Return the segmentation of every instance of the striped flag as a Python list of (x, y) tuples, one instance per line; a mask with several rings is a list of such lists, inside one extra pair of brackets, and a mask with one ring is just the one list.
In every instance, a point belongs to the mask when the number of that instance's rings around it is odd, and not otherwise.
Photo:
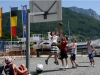
[(2, 8), (0, 8), (0, 37), (2, 37)]
[(11, 17), (11, 32), (13, 37), (16, 36), (17, 36), (17, 13), (18, 7), (11, 7), (11, 11), (10, 15), (11, 13), (10, 19)]
[(22, 22), (23, 26), (23, 36), (26, 37), (26, 31), (27, 19), (27, 5), (23, 5), (25, 6), (22, 6), (22, 18), (23, 24)]

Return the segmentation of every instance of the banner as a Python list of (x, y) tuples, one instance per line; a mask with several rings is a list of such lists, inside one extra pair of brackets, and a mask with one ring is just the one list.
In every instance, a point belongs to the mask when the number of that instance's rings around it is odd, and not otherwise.
[(22, 6), (22, 20), (23, 24), (22, 22), (23, 26), (23, 37), (26, 37), (26, 31), (27, 19), (27, 5), (23, 5), (25, 6)]
[(0, 40), (0, 51), (5, 52), (6, 50), (6, 45), (4, 40)]
[(10, 19), (11, 17), (11, 32), (13, 37), (16, 36), (17, 36), (17, 13), (18, 7), (11, 7), (11, 11), (10, 15), (11, 13)]
[(2, 8), (0, 8), (0, 37), (2, 37)]

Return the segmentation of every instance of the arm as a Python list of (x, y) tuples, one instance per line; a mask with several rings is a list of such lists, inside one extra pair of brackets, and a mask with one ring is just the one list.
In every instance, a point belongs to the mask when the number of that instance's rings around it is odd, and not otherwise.
[(61, 40), (63, 37), (61, 33), (59, 37)]
[(24, 73), (28, 70), (27, 69), (26, 67), (25, 70), (21, 71), (14, 63), (13, 65), (14, 69), (15, 69), (20, 73)]
[(60, 29), (59, 33), (60, 31), (59, 35), (60, 34), (59, 36), (61, 40), (63, 37), (62, 33), (62, 29)]
[(94, 51), (95, 53), (95, 49), (93, 45), (91, 45), (92, 51), (93, 52)]
[(53, 36), (50, 37), (52, 41), (53, 37)]
[(56, 29), (56, 34), (54, 35), (59, 36), (60, 40), (62, 37), (62, 29), (58, 30), (56, 27), (55, 31)]
[(76, 48), (76, 44), (74, 42), (74, 45), (70, 48), (75, 49)]
[(55, 30), (56, 33), (54, 34), (57, 36), (59, 36), (59, 32), (57, 28)]
[(86, 52), (88, 55), (88, 48), (87, 46)]

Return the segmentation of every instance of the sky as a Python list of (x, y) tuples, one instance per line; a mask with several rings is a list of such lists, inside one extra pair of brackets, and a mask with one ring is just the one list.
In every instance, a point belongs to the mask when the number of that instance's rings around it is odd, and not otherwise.
[[(94, 10), (95, 12), (96, 10), (96, 13), (100, 15), (100, 0), (62, 0), (62, 7), (70, 7), (75, 6), (79, 8), (90, 9), (90, 8)], [(10, 6), (13, 7), (18, 7), (20, 11), (21, 8), (21, 5), (27, 5), (29, 9), (29, 0), (14, 0), (16, 1), (12, 0), (0, 0), (0, 7), (3, 7), (3, 12), (9, 12), (10, 10)]]

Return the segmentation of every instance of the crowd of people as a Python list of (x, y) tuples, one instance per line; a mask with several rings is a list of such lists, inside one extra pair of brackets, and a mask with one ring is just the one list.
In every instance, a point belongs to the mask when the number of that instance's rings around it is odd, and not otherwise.
[[(48, 61), (52, 55), (54, 55), (54, 59), (55, 59), (54, 63), (57, 65), (59, 65), (58, 59), (60, 59), (62, 64), (62, 67), (60, 68), (68, 68), (68, 62), (67, 57), (68, 59), (67, 51), (68, 53), (68, 49), (69, 47), (71, 49), (70, 54), (70, 59), (72, 66), (72, 68), (77, 68), (79, 66), (76, 61), (77, 49), (77, 40), (75, 39), (73, 39), (73, 41), (71, 45), (68, 44), (68, 37), (62, 35), (62, 31), (61, 28), (59, 32), (56, 28), (56, 32), (51, 32), (51, 51), (49, 55), (45, 61), (46, 64), (48, 65), (49, 62)], [(91, 45), (91, 40), (88, 40), (87, 43), (87, 48), (86, 52), (88, 53), (89, 61), (90, 59), (91, 66), (95, 66), (94, 58), (95, 50), (92, 44)], [(59, 38), (60, 40), (60, 46), (58, 50), (57, 42)], [(66, 65), (64, 65), (64, 60), (65, 58)], [(57, 60), (57, 55), (59, 57)], [(58, 51), (59, 50), (61, 51)]]
[[(65, 68), (67, 69), (68, 67), (68, 54), (67, 56), (68, 48), (72, 49), (71, 50), (70, 55), (70, 59), (72, 66), (72, 68), (77, 68), (79, 66), (76, 61), (77, 49), (77, 43), (76, 41), (78, 40), (74, 39), (73, 40), (73, 41), (71, 45), (68, 44), (68, 37), (62, 35), (62, 30), (60, 30), (60, 33), (56, 28), (56, 32), (51, 32), (51, 51), (49, 55), (45, 61), (45, 62), (48, 66), (49, 61), (48, 61), (52, 55), (54, 55), (54, 59), (55, 59), (54, 63), (57, 65), (59, 65), (58, 59), (60, 59), (62, 64), (62, 68), (61, 66), (62, 69)], [(4, 70), (5, 75), (42, 75), (43, 69), (43, 65), (41, 64), (37, 64), (36, 67), (36, 72), (32, 74), (28, 74), (27, 72), (27, 68), (23, 65), (25, 64), (21, 64), (19, 67), (15, 64), (13, 64), (13, 62), (15, 58), (7, 57), (3, 60), (4, 61), (0, 63), (0, 75), (4, 75), (2, 73)], [(88, 55), (90, 61), (90, 65), (92, 66), (95, 66), (94, 56), (95, 52), (95, 49), (91, 43), (91, 40), (88, 40), (87, 43), (87, 51), (85, 51), (89, 54)], [(60, 41), (59, 40), (60, 44), (60, 46), (58, 49), (57, 42), (58, 38)], [(64, 64), (64, 60), (65, 58), (66, 65)]]
[[(7, 57), (3, 59), (1, 63), (0, 61), (0, 75), (42, 75), (43, 67), (43, 65), (41, 64), (37, 64), (36, 67), (36, 72), (32, 73), (34, 74), (29, 74), (27, 71), (27, 69), (24, 64), (22, 64), (18, 67), (15, 63), (14, 65), (13, 61), (16, 60), (11, 57)], [(3, 74), (3, 70), (4, 72), (6, 74)]]

